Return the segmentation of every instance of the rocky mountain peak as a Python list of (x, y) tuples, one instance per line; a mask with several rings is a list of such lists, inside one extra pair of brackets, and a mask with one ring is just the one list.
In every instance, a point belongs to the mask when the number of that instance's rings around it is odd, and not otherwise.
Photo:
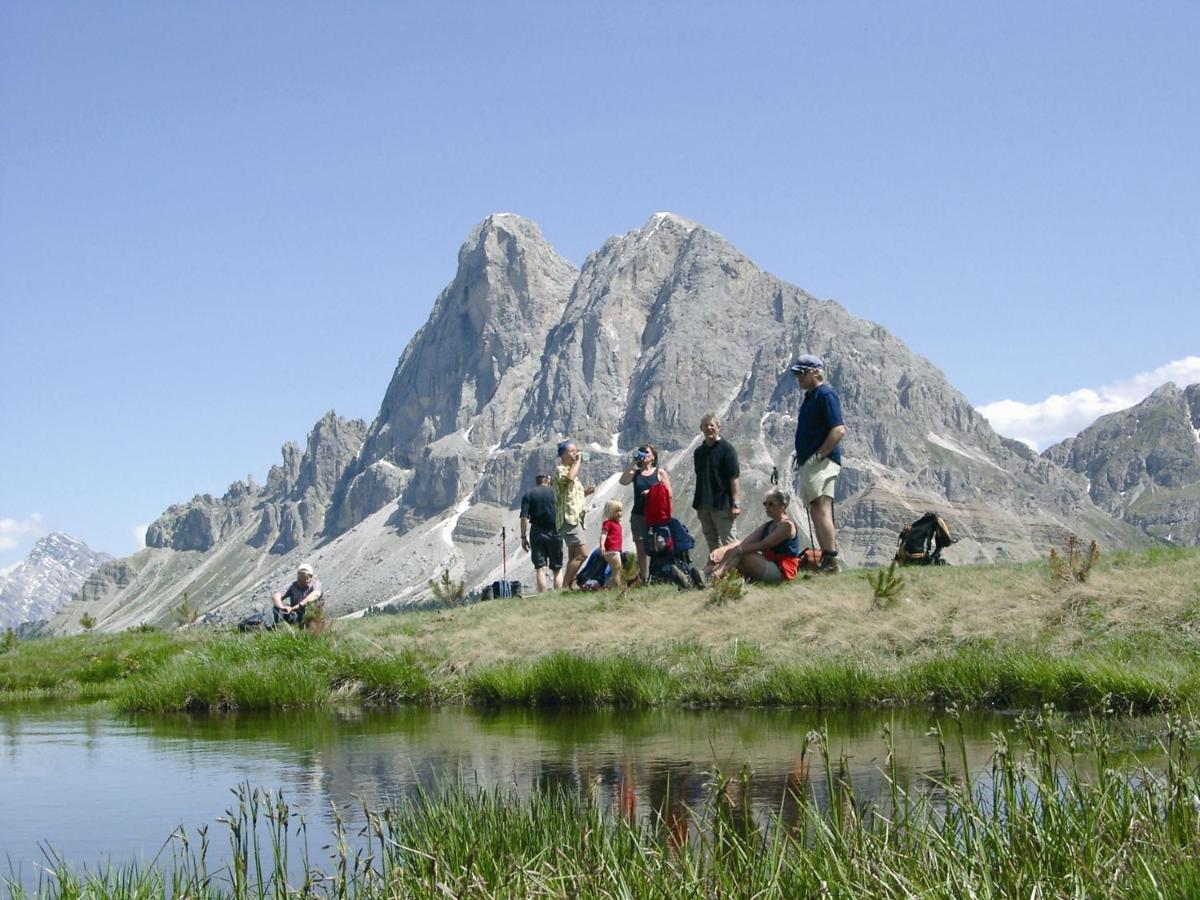
[(14, 627), (22, 623), (48, 619), (67, 603), (91, 573), (104, 563), (114, 558), (110, 554), (94, 552), (81, 540), (63, 532), (55, 532), (38, 539), (24, 561), (0, 578), (0, 627)]
[(1182, 388), (1167, 382), (1135, 406), (1102, 417), (1078, 435), (1044, 450), (1043, 456), (1086, 477), (1091, 499), (1109, 512), (1175, 543), (1200, 543), (1200, 504), (1195, 501), (1200, 492), (1200, 384)]
[(252, 479), (234, 482), (219, 500), (208, 494), (195, 496), (189, 503), (172, 505), (147, 529), (146, 544), (149, 548), (204, 552), (253, 522), (258, 526), (247, 542), (254, 547), (268, 546), (277, 553), (285, 553), (306, 537), (324, 530), (325, 511), (345, 470), (358, 456), (368, 426), (361, 420), (345, 420), (330, 410), (310, 429), (304, 450), (294, 442), (285, 443), (281, 449), (282, 462), (270, 468), (265, 487), (259, 488)]
[[(468, 448), (493, 448), (516, 420), (525, 392), (539, 370), (548, 332), (559, 319), (577, 274), (576, 268), (554, 251), (533, 222), (513, 214), (492, 214), (473, 229), (459, 251), (456, 276), (437, 298), (430, 318), (405, 349), (359, 455), (337, 489), (331, 509), (331, 529), (337, 533), (359, 522), (384, 493), (378, 487), (410, 482), (418, 492), (431, 487), (427, 479), (412, 475), (423, 467), (429, 477), (437, 477), (437, 461), (445, 454), (429, 453), (430, 446), (458, 434)], [(433, 498), (412, 496), (408, 505), (427, 508)], [(382, 460), (395, 469), (371, 468)], [(370, 490), (360, 481), (369, 478)]]
[[(1034, 558), (1072, 531), (1107, 547), (1147, 540), (1145, 533), (1097, 508), (1082, 477), (1016, 443), (1000, 438), (932, 363), (914, 354), (887, 330), (764, 272), (720, 235), (673, 213), (656, 213), (641, 227), (608, 240), (577, 269), (555, 253), (531, 221), (499, 212), (478, 223), (461, 246), (454, 278), (437, 297), (429, 318), (404, 349), (371, 426), (326, 417), (316, 424), (304, 447), (287, 444), (264, 489), (244, 486), (172, 508), (148, 532), (148, 549), (94, 575), (78, 599), (110, 627), (169, 619), (169, 604), (185, 590), (224, 622), (265, 601), (266, 591), (302, 560), (312, 561), (331, 590), (331, 614), (349, 613), (371, 604), (416, 598), (444, 567), (473, 585), (528, 575), (528, 556), (512, 555), (517, 503), (536, 473), (553, 467), (555, 442), (568, 433), (591, 453), (582, 476), (599, 487), (590, 501), (593, 516), (607, 498), (627, 496), (617, 481), (631, 448), (647, 440), (659, 446), (677, 496), (676, 512), (691, 528), (692, 454), (702, 413), (715, 411), (741, 459), (743, 494), (753, 506), (777, 472), (780, 486), (795, 494), (789, 458), (801, 392), (786, 367), (799, 352), (820, 353), (848, 420), (837, 500), (841, 549), (850, 565), (890, 560), (899, 527), (930, 508), (948, 516), (958, 536), (953, 562)], [(1175, 423), (1195, 444), (1195, 434), (1180, 408)], [(57, 627), (70, 628), (81, 610), (61, 613)], [(1194, 423), (1200, 397), (1184, 391)]]

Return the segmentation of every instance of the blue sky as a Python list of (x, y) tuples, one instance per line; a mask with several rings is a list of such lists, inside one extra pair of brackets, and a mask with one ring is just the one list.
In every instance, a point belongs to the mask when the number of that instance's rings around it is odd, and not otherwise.
[(1200, 381), (1200, 5), (1112, 3), (195, 4), (7, 2), (0, 17), (0, 567), (20, 559), (39, 533), (60, 528), (118, 556), (135, 550), (134, 532), (171, 504), (267, 470), (285, 440), (299, 440), (326, 409), (371, 420), (401, 351), (453, 274), (457, 248), (475, 222), (501, 209), (534, 218), (558, 251), (578, 264), (609, 236), (641, 226), (655, 211), (672, 210), (721, 232), (763, 268), (887, 327), (940, 367), (974, 404), (1016, 403), (1011, 433), (1058, 395), (1073, 414), (1027, 435), (1037, 443), (1168, 376)]

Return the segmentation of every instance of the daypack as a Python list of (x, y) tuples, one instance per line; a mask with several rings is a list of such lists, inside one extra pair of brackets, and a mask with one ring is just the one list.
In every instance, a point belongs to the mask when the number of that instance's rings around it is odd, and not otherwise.
[(644, 512), (644, 518), (648, 527), (666, 525), (672, 520), (672, 510), (670, 490), (665, 485), (659, 482), (651, 486), (646, 493)]
[(262, 612), (260, 611), (247, 616), (238, 623), (237, 628), (238, 632), (253, 632), (265, 630), (274, 630), (274, 623), (272, 614), (268, 612)]
[(690, 563), (690, 551), (695, 545), (695, 540), (684, 524), (677, 519), (671, 517), (667, 523), (648, 528), (647, 551), (649, 558), (649, 573), (651, 581), (668, 581), (676, 584), (680, 589), (697, 588), (703, 587), (703, 580), (698, 570)]
[(934, 512), (928, 512), (917, 520), (903, 528), (899, 533), (898, 544), (895, 560), (902, 565), (947, 565), (946, 561), (941, 559), (941, 551), (955, 542), (948, 525), (945, 520)]

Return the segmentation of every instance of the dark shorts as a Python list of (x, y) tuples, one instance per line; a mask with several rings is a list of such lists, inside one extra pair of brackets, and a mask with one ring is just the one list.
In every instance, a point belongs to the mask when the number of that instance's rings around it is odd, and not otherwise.
[(274, 623), (277, 624), (282, 621), (300, 627), (303, 623), (306, 607), (301, 606), (291, 612), (284, 612), (277, 607), (273, 607)]
[(648, 529), (646, 524), (645, 515), (634, 513), (630, 517), (630, 523), (632, 535), (635, 542), (645, 542), (648, 536)]
[(556, 532), (532, 529), (529, 538), (531, 558), (534, 568), (539, 569), (547, 566), (554, 571), (561, 570), (563, 563), (563, 547), (562, 540)]

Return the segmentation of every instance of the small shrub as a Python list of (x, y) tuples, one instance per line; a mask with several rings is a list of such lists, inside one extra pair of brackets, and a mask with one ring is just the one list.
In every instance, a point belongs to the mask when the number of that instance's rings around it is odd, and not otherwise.
[(455, 606), (462, 602), (466, 595), (465, 583), (460, 580), (456, 582), (452, 579), (448, 565), (443, 570), (439, 579), (430, 579), (429, 586), (436, 600), (448, 606)]
[(79, 620), (79, 623), (84, 630), (89, 632), (97, 625), (97, 620), (89, 613), (85, 612)]
[(325, 615), (324, 601), (308, 605), (303, 623), (304, 630), (315, 636), (323, 635), (328, 630), (329, 622)]
[(6, 628), (2, 638), (0, 638), (0, 653), (8, 652), (16, 647), (18, 640), (16, 633), (12, 628)]
[(199, 619), (200, 613), (198, 608), (192, 606), (189, 602), (188, 593), (184, 592), (182, 603), (172, 611), (172, 616), (178, 625), (183, 626), (188, 626), (193, 624)]
[(742, 599), (746, 593), (746, 583), (741, 574), (735, 571), (730, 571), (712, 580), (710, 587), (708, 602), (712, 605), (721, 605)]
[(904, 579), (896, 574), (897, 563), (894, 559), (887, 569), (879, 569), (874, 573), (867, 572), (866, 578), (873, 591), (873, 605), (877, 608), (886, 608), (894, 605), (900, 592), (905, 584)]
[(1060, 555), (1053, 547), (1050, 552), (1049, 562), (1052, 578), (1060, 584), (1081, 583), (1086, 581), (1099, 556), (1098, 544), (1092, 540), (1085, 553), (1081, 548), (1081, 542), (1075, 534), (1069, 534), (1065, 543), (1065, 555)]

